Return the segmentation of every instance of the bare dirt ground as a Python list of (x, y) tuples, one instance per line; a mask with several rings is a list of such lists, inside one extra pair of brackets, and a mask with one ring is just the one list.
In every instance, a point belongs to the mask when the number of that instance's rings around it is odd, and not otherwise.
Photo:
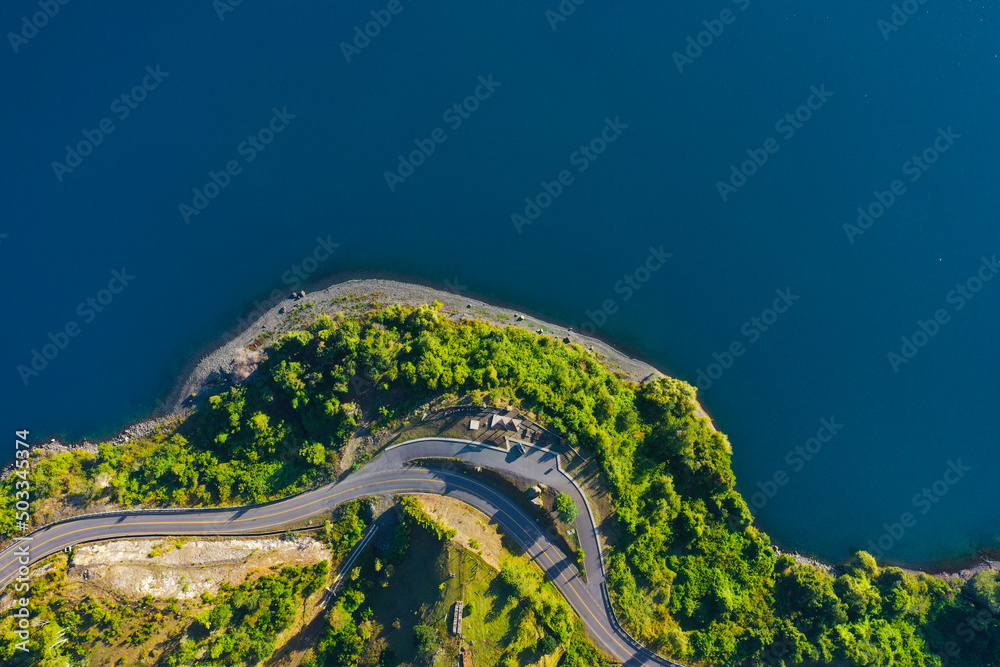
[(359, 459), (366, 451), (371, 451), (374, 443), (374, 438), (366, 427), (362, 427), (353, 435), (348, 440), (340, 452), (340, 458), (338, 462), (337, 473), (339, 475), (346, 473)]
[[(464, 548), (477, 554), (487, 563), (499, 572), (501, 565), (503, 550), (500, 530), (486, 515), (461, 502), (441, 496), (415, 495), (421, 506), (430, 516), (458, 532), (454, 540)], [(473, 540), (477, 543), (478, 549), (470, 545)]]
[(86, 583), (129, 598), (139, 599), (147, 595), (160, 598), (194, 599), (205, 593), (217, 594), (222, 583), (238, 585), (255, 573), (268, 571), (272, 566), (288, 566), (305, 567), (330, 558), (330, 552), (323, 544), (310, 537), (300, 537), (293, 541), (270, 538), (226, 540), (121, 540), (79, 547), (75, 550), (67, 576), (70, 582)]

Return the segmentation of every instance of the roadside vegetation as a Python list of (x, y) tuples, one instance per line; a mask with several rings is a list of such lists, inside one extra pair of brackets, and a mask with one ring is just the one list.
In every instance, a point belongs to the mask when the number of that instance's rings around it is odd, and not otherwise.
[(207, 596), (205, 602), (214, 603), (213, 609), (198, 614), (192, 627), (165, 661), (169, 667), (232, 667), (238, 665), (257, 665), (274, 654), (276, 638), (292, 624), (304, 600), (325, 586), (330, 566), (326, 561), (302, 569), (284, 568), (278, 573), (264, 576), (235, 588), (226, 586), (218, 597)]
[[(468, 648), (476, 667), (525, 667), (529, 665), (554, 664), (558, 660), (567, 667), (609, 667), (584, 634), (582, 624), (553, 585), (544, 581), (538, 566), (523, 558), (505, 554), (502, 572), (497, 572), (474, 554), (454, 545), (454, 530), (428, 516), (413, 498), (402, 498), (399, 507), (401, 516), (386, 552), (378, 556), (369, 551), (349, 573), (346, 584), (329, 608), (326, 626), (314, 653), (303, 661), (303, 667), (348, 667), (456, 665), (458, 653)], [(462, 640), (450, 633), (453, 614), (457, 601), (464, 601)]]
[[(331, 479), (348, 438), (363, 419), (375, 430), (420, 402), (445, 395), (470, 396), (478, 403), (520, 406), (597, 462), (607, 483), (619, 524), (619, 541), (607, 559), (610, 591), (623, 624), (644, 643), (679, 660), (717, 664), (779, 665), (829, 663), (910, 667), (1000, 665), (1000, 621), (989, 605), (996, 599), (996, 582), (984, 578), (966, 586), (879, 565), (863, 551), (835, 575), (776, 555), (768, 537), (753, 527), (751, 512), (735, 486), (729, 441), (698, 414), (694, 388), (669, 377), (638, 386), (614, 375), (582, 347), (518, 329), (449, 320), (435, 307), (412, 308), (391, 306), (365, 313), (319, 317), (306, 327), (277, 338), (253, 380), (211, 398), (175, 430), (117, 447), (102, 445), (97, 455), (73, 453), (52, 457), (61, 473), (47, 482), (33, 472), (35, 494), (75, 493), (89, 500), (106, 500), (125, 505), (206, 505), (264, 501)], [(331, 665), (364, 646), (366, 594), (361, 586), (340, 597), (339, 621), (322, 643), (318, 664)], [(13, 507), (13, 481), (0, 486), (4, 508)], [(536, 613), (556, 637), (564, 622), (559, 617), (545, 618)], [(432, 634), (422, 631), (416, 642), (428, 654)], [(0, 519), (0, 530), (13, 533), (12, 516)]]
[(240, 667), (260, 664), (274, 653), (277, 637), (293, 623), (307, 599), (325, 585), (330, 567), (326, 560), (304, 568), (285, 567), (236, 586), (223, 585), (219, 595), (205, 594), (200, 600), (190, 601), (145, 597), (139, 600), (108, 596), (93, 597), (82, 584), (69, 584), (66, 579), (66, 555), (50, 558), (50, 566), (33, 575), (29, 609), (33, 624), (25, 651), (18, 649), (17, 619), (6, 613), (0, 622), (0, 664), (11, 667), (61, 667), (66, 664), (121, 665), (146, 664), (167, 667)]

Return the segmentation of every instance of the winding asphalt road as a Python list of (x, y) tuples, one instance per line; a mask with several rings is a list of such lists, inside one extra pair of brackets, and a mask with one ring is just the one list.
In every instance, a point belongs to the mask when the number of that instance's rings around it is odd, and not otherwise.
[[(346, 479), (293, 497), (260, 506), (239, 508), (150, 510), (83, 516), (41, 528), (0, 554), (0, 591), (18, 577), (20, 568), (77, 544), (126, 537), (156, 536), (237, 535), (278, 530), (354, 499), (379, 494), (437, 494), (463, 501), (489, 516), (544, 570), (580, 616), (590, 636), (607, 653), (626, 665), (682, 667), (677, 663), (662, 658), (632, 639), (617, 623), (606, 590), (603, 557), (593, 516), (581, 489), (560, 469), (557, 455), (549, 450), (527, 445), (523, 457), (485, 444), (459, 440), (429, 438), (414, 440), (391, 447)], [(472, 475), (414, 466), (411, 461), (434, 458), (459, 459), (469, 464), (516, 474), (572, 496), (579, 507), (587, 509), (579, 515), (576, 526), (586, 557), (587, 580), (583, 579), (569, 557), (552, 544), (530, 516), (516, 503)]]

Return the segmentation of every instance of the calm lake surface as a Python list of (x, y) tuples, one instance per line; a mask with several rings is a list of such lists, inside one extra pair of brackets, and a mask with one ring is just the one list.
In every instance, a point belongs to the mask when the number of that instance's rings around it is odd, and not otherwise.
[(4, 81), (0, 240), (5, 345), (0, 387), (7, 438), (0, 460), (13, 458), (13, 430), (75, 438), (109, 433), (154, 409), (190, 357), (233, 326), (262, 296), (347, 271), (384, 271), (466, 291), (582, 326), (703, 388), (702, 401), (734, 445), (734, 469), (761, 525), (779, 544), (838, 561), (872, 541), (888, 560), (917, 566), (1000, 545), (998, 428), (1000, 299), (997, 177), (1000, 13), (994, 3), (912, 3), (913, 15), (884, 2), (804, 8), (799, 2), (747, 0), (684, 3), (458, 2), (290, 3), (64, 4), (48, 18), (34, 1), (14, 0), (0, 11), (7, 44), (0, 61)]

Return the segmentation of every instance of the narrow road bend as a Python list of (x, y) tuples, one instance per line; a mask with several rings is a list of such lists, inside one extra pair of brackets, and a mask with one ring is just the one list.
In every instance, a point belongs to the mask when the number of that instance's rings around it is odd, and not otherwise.
[[(239, 508), (144, 510), (76, 517), (38, 529), (25, 540), (0, 552), (0, 591), (19, 575), (19, 568), (80, 543), (132, 537), (153, 536), (241, 535), (281, 529), (355, 499), (378, 494), (437, 494), (460, 500), (489, 516), (540, 566), (579, 615), (590, 636), (605, 652), (629, 667), (650, 666), (682, 667), (639, 644), (618, 624), (607, 593), (602, 550), (590, 506), (580, 488), (559, 466), (557, 453), (529, 445), (522, 456), (491, 446), (462, 440), (429, 438), (409, 441), (383, 450), (376, 458), (345, 479), (305, 493), (263, 505)], [(472, 465), (510, 473), (570, 495), (583, 511), (575, 525), (586, 557), (586, 581), (566, 554), (553, 544), (524, 509), (494, 488), (467, 474), (413, 466), (413, 460), (432, 459), (458, 459)]]

